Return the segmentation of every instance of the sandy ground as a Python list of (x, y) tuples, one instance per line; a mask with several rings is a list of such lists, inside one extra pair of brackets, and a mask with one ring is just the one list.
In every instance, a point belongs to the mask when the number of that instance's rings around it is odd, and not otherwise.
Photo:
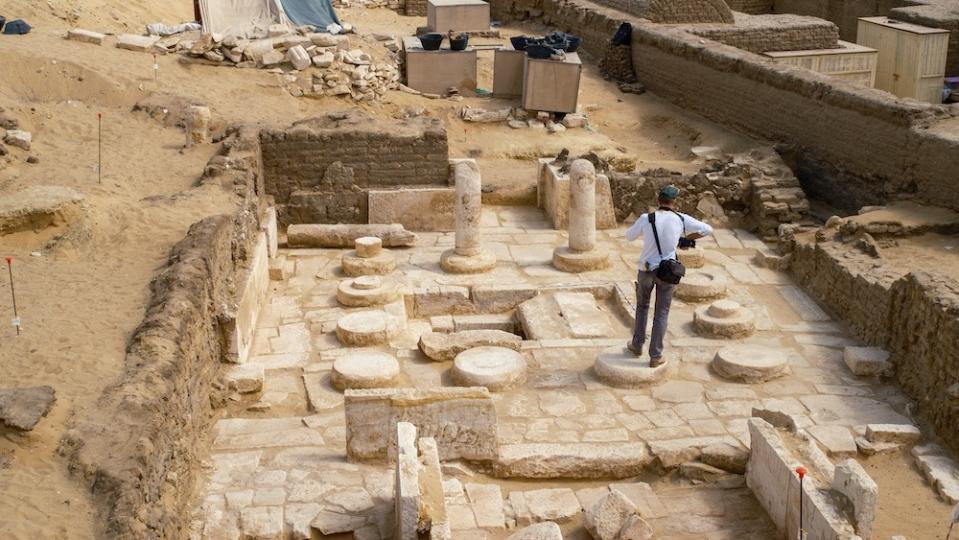
[[(160, 57), (160, 81), (154, 82), (150, 55), (62, 40), (63, 35), (71, 26), (116, 33), (140, 33), (147, 22), (177, 23), (193, 19), (191, 2), (83, 0), (22, 1), (0, 0), (0, 11), (6, 18), (24, 18), (35, 27), (30, 36), (0, 36), (0, 104), (33, 134), (36, 165), (25, 164), (27, 153), (12, 148), (11, 162), (0, 169), (0, 197), (31, 185), (61, 185), (77, 188), (86, 195), (86, 217), (71, 228), (70, 240), (45, 250), (43, 238), (26, 234), (0, 238), (0, 255), (13, 256), (24, 335), (15, 337), (6, 278), (0, 281), (0, 386), (53, 385), (59, 400), (48, 418), (26, 436), (0, 430), (0, 456), (13, 456), (8, 467), (0, 471), (0, 537), (7, 539), (49, 538), (92, 539), (96, 530), (90, 501), (84, 488), (70, 478), (55, 450), (72, 414), (88, 412), (103, 389), (120, 375), (127, 339), (142, 318), (150, 279), (191, 223), (208, 215), (229, 211), (233, 201), (220, 187), (194, 187), (204, 164), (217, 148), (211, 144), (182, 151), (183, 133), (131, 112), (132, 105), (153, 91), (188, 96), (210, 104), (216, 116), (229, 121), (284, 125), (319, 112), (356, 107), (353, 102), (334, 98), (311, 100), (290, 97), (278, 76), (261, 71), (181, 65), (175, 56)], [(462, 102), (434, 101), (394, 91), (382, 102), (360, 106), (374, 115), (393, 116), (412, 106), (448, 120), (452, 155), (478, 155), (487, 183), (516, 187), (514, 200), (522, 201), (534, 179), (533, 160), (568, 147), (574, 150), (617, 148), (635, 158), (640, 169), (662, 166), (687, 172), (700, 166), (689, 152), (690, 145), (715, 145), (733, 152), (749, 149), (751, 141), (687, 113), (651, 95), (623, 95), (588, 66), (581, 90), (581, 102), (596, 105), (590, 115), (594, 131), (580, 130), (552, 136), (489, 126), (466, 125), (455, 117), (462, 105), (491, 106), (507, 103), (487, 98), (468, 98)], [(423, 21), (386, 11), (347, 10), (340, 14), (363, 31), (410, 32)], [(103, 183), (96, 183), (96, 113), (103, 112)], [(481, 86), (489, 87), (491, 54), (483, 54)]]

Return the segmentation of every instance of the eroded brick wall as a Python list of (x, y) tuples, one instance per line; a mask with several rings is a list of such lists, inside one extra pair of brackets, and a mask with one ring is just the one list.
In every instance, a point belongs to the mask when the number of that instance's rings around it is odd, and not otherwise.
[[(400, 122), (355, 121), (351, 122), (328, 121), (299, 123), (288, 129), (267, 129), (260, 132), (260, 150), (262, 157), (265, 193), (274, 197), (280, 222), (285, 225), (297, 223), (366, 223), (368, 219), (367, 190), (404, 186), (448, 185), (449, 160), (446, 130), (439, 120), (416, 120)], [(331, 170), (333, 163), (341, 164)]]
[(715, 25), (691, 27), (690, 31), (696, 35), (714, 40), (737, 48), (757, 53), (780, 51), (838, 48), (839, 32), (835, 24), (821, 19), (791, 15), (770, 15), (755, 17), (739, 14), (736, 25)]
[(771, 13), (773, 10), (774, 4), (773, 0), (728, 0), (727, 2), (730, 8), (734, 11), (751, 14), (762, 14)]

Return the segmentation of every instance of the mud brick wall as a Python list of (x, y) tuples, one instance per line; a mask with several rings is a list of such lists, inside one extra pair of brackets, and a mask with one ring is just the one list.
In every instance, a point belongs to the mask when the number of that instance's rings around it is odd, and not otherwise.
[(759, 17), (737, 14), (735, 25), (715, 25), (690, 27), (691, 33), (741, 49), (757, 53), (773, 51), (805, 50), (834, 48), (838, 46), (839, 35), (838, 28), (831, 22), (815, 18), (790, 15), (768, 15)]
[(765, 14), (773, 12), (774, 4), (773, 0), (728, 0), (727, 2), (731, 10), (749, 14)]
[(959, 449), (959, 385), (959, 345), (959, 284), (925, 274), (909, 274), (894, 284), (892, 310), (890, 314), (890, 338), (889, 347), (897, 366), (897, 378), (903, 389), (919, 402), (920, 409), (936, 428), (938, 434), (954, 449)]
[(404, 12), (406, 16), (419, 16), (426, 17), (428, 13), (427, 0), (405, 0), (405, 7)]
[(923, 274), (908, 274), (903, 276), (893, 268), (884, 268), (881, 262), (858, 252), (855, 248), (836, 242), (815, 243), (808, 240), (796, 242), (789, 269), (800, 284), (824, 306), (847, 323), (856, 336), (866, 344), (884, 347), (891, 353), (898, 381), (903, 390), (918, 402), (921, 412), (934, 426), (938, 435), (953, 449), (959, 451), (959, 399), (955, 385), (959, 384), (959, 283)]
[[(62, 440), (61, 451), (69, 459), (71, 472), (86, 482), (97, 503), (99, 538), (124, 539), (189, 538), (190, 509), (216, 407), (222, 406), (226, 398), (217, 390), (227, 346), (224, 336), (230, 315), (223, 310), (235, 301), (235, 285), (257, 236), (259, 198), (256, 191), (258, 173), (256, 155), (249, 150), (255, 146), (255, 134), (241, 134), (224, 142), (224, 154), (212, 158), (202, 182), (232, 186), (238, 197), (232, 213), (207, 217), (191, 226), (184, 239), (173, 246), (168, 260), (150, 285), (151, 294), (144, 319), (132, 335), (126, 352), (124, 372), (118, 381), (104, 391), (93, 414), (79, 414)], [(232, 160), (232, 167), (222, 168), (223, 160)]]
[[(437, 120), (423, 120), (399, 124), (378, 122), (349, 125), (324, 126), (296, 125), (289, 129), (267, 129), (260, 132), (260, 152), (263, 164), (265, 192), (275, 198), (280, 223), (366, 223), (368, 219), (367, 189), (406, 186), (447, 185), (449, 174), (448, 142), (445, 127)], [(335, 162), (352, 171), (332, 177), (326, 173)]]
[(729, 7), (724, 0), (595, 0), (598, 4), (658, 23), (674, 24), (679, 23), (733, 23), (733, 14)]
[[(805, 153), (830, 164), (842, 173), (841, 180), (834, 180), (850, 206), (862, 206), (859, 201), (886, 200), (894, 196), (913, 195), (920, 201), (959, 209), (959, 184), (954, 171), (959, 170), (959, 138), (923, 129), (950, 116), (950, 108), (895, 98), (881, 91), (857, 86), (802, 69), (773, 64), (760, 56), (728, 46), (704, 43), (681, 28), (641, 24), (633, 26), (633, 64), (639, 79), (650, 91), (703, 116), (762, 138), (795, 146)], [(704, 89), (708, 89), (708, 99), (704, 97)]]

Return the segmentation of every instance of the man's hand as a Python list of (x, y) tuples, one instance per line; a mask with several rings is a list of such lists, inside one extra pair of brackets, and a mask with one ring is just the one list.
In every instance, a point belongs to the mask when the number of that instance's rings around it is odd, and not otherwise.
[(686, 237), (680, 237), (678, 244), (679, 249), (683, 249), (683, 250), (697, 247), (695, 239)]

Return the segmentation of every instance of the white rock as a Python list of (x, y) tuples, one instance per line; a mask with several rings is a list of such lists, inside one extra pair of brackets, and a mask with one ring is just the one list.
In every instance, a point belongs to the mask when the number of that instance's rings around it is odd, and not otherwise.
[(876, 513), (879, 490), (877, 485), (857, 461), (849, 459), (836, 466), (831, 488), (843, 494), (852, 504), (856, 531), (861, 538), (872, 538), (872, 531)]
[(144, 36), (128, 34), (122, 34), (117, 37), (116, 47), (118, 48), (140, 52), (151, 52), (159, 38), (158, 36)]
[(286, 59), (292, 64), (295, 69), (300, 70), (305, 69), (311, 65), (312, 61), (309, 55), (302, 45), (296, 45), (287, 51)]
[(100, 46), (105, 38), (105, 34), (81, 29), (72, 29), (68, 31), (66, 38), (69, 40), (91, 43)]
[(509, 536), (506, 540), (563, 540), (561, 528), (554, 522), (548, 521), (531, 525), (520, 530)]
[(251, 393), (260, 391), (262, 389), (264, 380), (264, 369), (261, 364), (247, 363), (235, 367), (229, 370), (225, 377), (229, 388), (240, 393)]
[(585, 115), (579, 114), (569, 114), (564, 117), (562, 121), (562, 125), (570, 129), (580, 128), (585, 127), (587, 123), (587, 119)]
[(260, 57), (260, 66), (265, 67), (274, 66), (282, 63), (286, 59), (285, 55), (281, 52), (275, 49), (267, 52)]
[(4, 142), (9, 145), (29, 151), (32, 143), (32, 136), (30, 132), (19, 130), (7, 130), (4, 138)]
[(621, 531), (629, 518), (636, 513), (636, 506), (620, 491), (613, 489), (606, 495), (585, 512), (584, 521), (585, 528), (595, 540), (617, 540)]
[(553, 521), (561, 523), (569, 521), (579, 514), (581, 510), (580, 504), (571, 488), (560, 488), (556, 489), (545, 489), (522, 492), (530, 512), (535, 521)]
[(335, 55), (331, 52), (327, 51), (317, 55), (313, 57), (312, 61), (315, 66), (319, 68), (327, 68), (331, 66), (335, 59)]
[(868, 424), (866, 427), (866, 439), (871, 442), (877, 442), (900, 443), (906, 444), (917, 443), (921, 437), (921, 433), (917, 426), (902, 424)]
[(240, 513), (240, 527), (243, 533), (243, 537), (258, 540), (283, 540), (283, 508), (280, 506), (268, 506), (266, 507), (250, 507), (243, 509)]
[(843, 359), (850, 371), (857, 376), (867, 376), (890, 375), (892, 372), (892, 365), (889, 361), (890, 354), (882, 348), (876, 347), (846, 347), (843, 352)]
[(805, 429), (815, 438), (830, 456), (838, 456), (836, 457), (851, 456), (857, 452), (857, 447), (855, 441), (849, 429), (843, 426), (812, 426)]

